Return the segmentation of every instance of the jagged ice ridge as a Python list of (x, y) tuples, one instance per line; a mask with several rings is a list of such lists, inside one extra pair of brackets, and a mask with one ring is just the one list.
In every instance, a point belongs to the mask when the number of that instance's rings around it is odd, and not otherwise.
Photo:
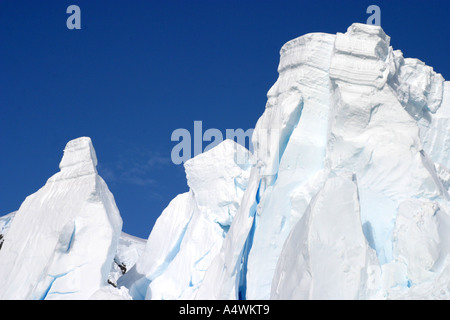
[(174, 198), (158, 219), (147, 241), (121, 233), (122, 221), (112, 195), (96, 170), (97, 159), (90, 138), (81, 138), (68, 142), (60, 166), (61, 171), (49, 179), (44, 187), (26, 199), (18, 211), (0, 218), (0, 298), (7, 299), (409, 299), (450, 299), (450, 83), (419, 59), (404, 58), (402, 52), (390, 47), (390, 39), (379, 26), (352, 24), (345, 33), (330, 34), (314, 33), (289, 41), (281, 48), (277, 82), (269, 90), (265, 111), (257, 122), (252, 139), (254, 154), (229, 139), (186, 162), (184, 166), (190, 191)]

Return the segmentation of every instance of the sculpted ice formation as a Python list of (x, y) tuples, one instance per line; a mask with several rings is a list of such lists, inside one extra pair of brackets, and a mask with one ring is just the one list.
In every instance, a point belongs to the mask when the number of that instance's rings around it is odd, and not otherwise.
[[(418, 199), (439, 209), (440, 220), (446, 221), (448, 214), (448, 181), (447, 176), (449, 125), (447, 82), (430, 67), (415, 59), (404, 59), (400, 51), (394, 51), (390, 45), (390, 39), (380, 27), (353, 23), (344, 35), (309, 34), (288, 42), (281, 50), (279, 78), (268, 94), (266, 109), (255, 129), (253, 145), (267, 144), (261, 130), (280, 130), (280, 123), (271, 114), (283, 114), (292, 129), (271, 144), (271, 153), (256, 152), (249, 184), (221, 251), (207, 272), (197, 297), (229, 299), (308, 298), (386, 298), (399, 283), (391, 280), (401, 278), (401, 284), (408, 290), (414, 286), (417, 269), (426, 270), (431, 278), (438, 277), (445, 265), (446, 251), (441, 248), (446, 242), (441, 240), (429, 247), (431, 257), (422, 261), (419, 252), (402, 253), (399, 262), (398, 231), (405, 202), (411, 201), (420, 208), (423, 204), (412, 201)], [(306, 215), (337, 215), (334, 240), (347, 239), (341, 247), (325, 247), (312, 236), (328, 229), (326, 223), (314, 225)], [(357, 190), (347, 193), (350, 188), (330, 177), (349, 174), (355, 177)], [(341, 201), (357, 193), (357, 210), (352, 216)], [(319, 264), (321, 270), (333, 271), (333, 280), (315, 270)], [(327, 249), (340, 254), (339, 259), (331, 255), (321, 256)], [(344, 267), (349, 261), (355, 262), (356, 272)], [(435, 229), (418, 230), (424, 238)], [(342, 210), (333, 210), (325, 205), (329, 201)], [(348, 234), (348, 222), (353, 224), (352, 235)], [(447, 224), (439, 223), (440, 228), (447, 230)], [(298, 240), (307, 246), (301, 251)], [(415, 215), (412, 221), (418, 222), (420, 215)], [(274, 157), (276, 148), (279, 152), (279, 158)]]
[(144, 252), (132, 270), (119, 280), (119, 284), (129, 287), (131, 295), (136, 299), (142, 298), (153, 299), (193, 299), (212, 260), (219, 250), (240, 204), (241, 197), (247, 186), (248, 175), (250, 167), (248, 150), (231, 140), (225, 140), (214, 148), (186, 162), (185, 167), (187, 179), (190, 191), (175, 198), (163, 212), (157, 221), (150, 235)]
[(276, 299), (358, 299), (367, 297), (370, 292), (371, 277), (378, 264), (374, 250), (370, 248), (362, 230), (357, 181), (351, 175), (330, 176), (321, 190), (311, 201), (305, 213), (290, 234), (284, 245), (273, 280), (271, 298)]
[[(279, 77), (268, 93), (266, 108), (256, 124), (252, 138), (254, 154), (229, 139), (186, 162), (185, 168), (189, 191), (174, 198), (158, 219), (146, 242), (121, 233), (121, 220), (112, 196), (96, 171), (96, 157), (89, 138), (82, 138), (68, 143), (58, 174), (49, 179), (44, 187), (26, 200), (17, 213), (0, 218), (0, 230), (5, 240), (0, 250), (0, 297), (34, 299), (84, 298), (101, 299), (130, 298), (137, 299), (369, 299), (450, 298), (450, 128), (450, 83), (420, 60), (403, 57), (403, 53), (390, 47), (390, 38), (380, 27), (355, 23), (346, 32), (334, 35), (319, 33), (308, 34), (285, 43), (280, 52)], [(105, 286), (107, 280), (117, 287)]]
[(4, 244), (0, 252), (0, 299), (87, 299), (96, 291), (107, 284), (107, 279), (116, 250), (122, 225), (122, 221), (112, 195), (96, 170), (97, 159), (90, 138), (79, 138), (68, 143), (65, 149), (63, 158), (60, 164), (61, 171), (50, 178), (40, 190), (26, 199), (17, 212), (6, 235)]

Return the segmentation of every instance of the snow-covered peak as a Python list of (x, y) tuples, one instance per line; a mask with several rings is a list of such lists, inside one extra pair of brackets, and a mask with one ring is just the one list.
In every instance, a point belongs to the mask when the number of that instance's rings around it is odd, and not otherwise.
[(388, 44), (390, 43), (390, 38), (384, 31), (381, 26), (358, 23), (353, 23), (347, 30), (347, 34), (351, 35), (351, 36), (365, 40), (370, 39), (380, 39)]
[(61, 164), (61, 170), (48, 180), (40, 190), (26, 198), (13, 219), (4, 240), (0, 253), (0, 299), (87, 299), (107, 284), (108, 277), (113, 261), (121, 231), (122, 221), (113, 197), (103, 179), (96, 173), (95, 166), (97, 162), (94, 149), (90, 138), (79, 138), (68, 143)]
[[(278, 68), (279, 75), (290, 69), (295, 69), (303, 65), (309, 65), (321, 70), (328, 70), (329, 66), (329, 62), (327, 59), (323, 59), (323, 55), (328, 51), (328, 45), (334, 43), (335, 35), (323, 33), (310, 33), (292, 40), (283, 45), (280, 51), (280, 60)], [(269, 96), (272, 96), (273, 90), (269, 91)], [(293, 85), (296, 83), (292, 82), (289, 84)], [(277, 82), (277, 86), (282, 83)], [(285, 81), (284, 84), (289, 83)]]
[(96, 169), (97, 163), (97, 159), (95, 150), (92, 143), (91, 138), (87, 137), (81, 137), (76, 139), (75, 139), (68, 142), (64, 150), (64, 155), (61, 161), (59, 166), (61, 170), (61, 174), (66, 178), (74, 177), (86, 174), (92, 174), (97, 173)]
[(247, 187), (248, 176), (251, 168), (249, 152), (245, 148), (233, 141), (228, 139), (211, 149), (193, 158), (185, 163), (185, 169), (190, 191), (174, 198), (158, 219), (148, 239), (144, 252), (133, 268), (118, 281), (119, 286), (123, 285), (130, 289), (130, 294), (136, 299), (142, 298), (153, 299), (193, 299), (203, 280), (204, 275), (221, 246), (241, 202), (242, 196)]
[(226, 219), (220, 222), (226, 225), (230, 225), (232, 218), (228, 212), (235, 211), (228, 208), (233, 205), (237, 207), (242, 195), (238, 190), (245, 190), (247, 183), (250, 166), (250, 154), (248, 150), (239, 144), (229, 139), (227, 139), (215, 147), (191, 159), (185, 163), (186, 176), (188, 185), (195, 196), (197, 206), (203, 210), (207, 210), (212, 214), (216, 215), (219, 220)]

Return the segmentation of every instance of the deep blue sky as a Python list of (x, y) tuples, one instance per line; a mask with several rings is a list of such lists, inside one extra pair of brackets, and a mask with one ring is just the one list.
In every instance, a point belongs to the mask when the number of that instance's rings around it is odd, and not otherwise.
[[(123, 231), (147, 239), (155, 220), (175, 195), (188, 190), (183, 168), (170, 163), (170, 153), (176, 143), (171, 141), (171, 133), (178, 128), (185, 128), (192, 132), (195, 119), (203, 121), (204, 130), (211, 128), (226, 129), (253, 128), (264, 109), (267, 91), (276, 80), (280, 48), (285, 42), (309, 32), (343, 32), (354, 22), (366, 23), (366, 9), (371, 3), (381, 6), (382, 26), (391, 39), (394, 49), (401, 49), (406, 57), (418, 57), (450, 80), (449, 29), (450, 0), (373, 1), (203, 0), (130, 0), (126, 1), (66, 0), (40, 1), (0, 0), (0, 215), (17, 210), (27, 195), (34, 193), (57, 171), (66, 141), (82, 136), (91, 136), (99, 161), (98, 169), (114, 195), (124, 221)], [(66, 25), (66, 9), (71, 3), (81, 7), (81, 30), (67, 30)]]

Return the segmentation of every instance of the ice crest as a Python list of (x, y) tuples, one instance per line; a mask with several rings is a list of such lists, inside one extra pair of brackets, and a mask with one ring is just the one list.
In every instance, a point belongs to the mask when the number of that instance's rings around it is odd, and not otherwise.
[(97, 160), (96, 153), (91, 140), (89, 137), (81, 137), (74, 140), (68, 142), (64, 150), (64, 154), (59, 166), (61, 171), (60, 175), (66, 178), (74, 177), (86, 174), (96, 174), (97, 172), (96, 168), (97, 164)]

